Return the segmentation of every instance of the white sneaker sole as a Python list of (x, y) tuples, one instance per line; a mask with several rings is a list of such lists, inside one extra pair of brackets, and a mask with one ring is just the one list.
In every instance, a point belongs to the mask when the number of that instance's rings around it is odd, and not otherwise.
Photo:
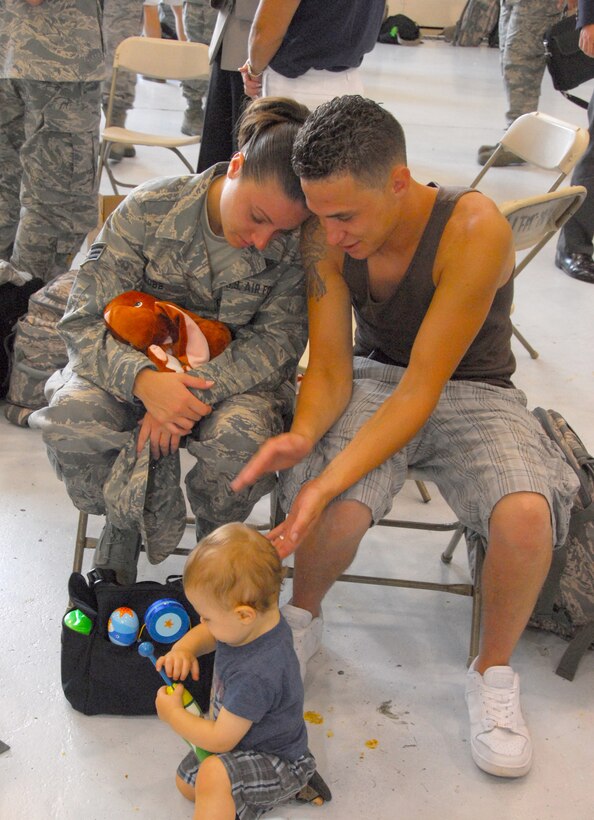
[(531, 770), (533, 760), (532, 752), (528, 761), (514, 768), (509, 766), (499, 765), (483, 757), (475, 747), (471, 745), (471, 751), (473, 760), (480, 769), (491, 775), (504, 778), (517, 778), (525, 776)]

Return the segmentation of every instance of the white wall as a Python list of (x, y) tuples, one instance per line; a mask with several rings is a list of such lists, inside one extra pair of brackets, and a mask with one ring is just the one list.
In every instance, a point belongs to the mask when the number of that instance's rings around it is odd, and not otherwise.
[(388, 0), (389, 14), (403, 13), (412, 19), (420, 26), (433, 27), (440, 27), (452, 25), (458, 21), (467, 0)]

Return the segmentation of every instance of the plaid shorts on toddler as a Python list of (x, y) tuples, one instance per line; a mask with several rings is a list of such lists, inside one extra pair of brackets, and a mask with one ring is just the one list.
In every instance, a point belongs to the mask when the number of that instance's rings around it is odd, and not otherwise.
[[(293, 761), (284, 760), (275, 755), (252, 751), (241, 751), (237, 750), (218, 755), (227, 770), (232, 786), (232, 792), (238, 817), (242, 820), (255, 820), (281, 802), (295, 796), (308, 781), (316, 769), (315, 758), (309, 753)], [(176, 771), (183, 781), (192, 786), (195, 782), (199, 764), (193, 750), (184, 757)]]

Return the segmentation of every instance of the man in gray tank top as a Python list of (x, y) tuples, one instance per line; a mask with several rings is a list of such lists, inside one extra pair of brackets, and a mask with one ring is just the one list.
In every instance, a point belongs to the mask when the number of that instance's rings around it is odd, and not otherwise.
[[(267, 441), (232, 485), (237, 491), (267, 471), (283, 469), (282, 500), (288, 518), (269, 534), (282, 556), (299, 548), (290, 616), (296, 648), (303, 664), (318, 648), (322, 629), (320, 603), (338, 576), (348, 568), (368, 527), (387, 514), (411, 467), (422, 468), (433, 479), (461, 522), (489, 542), (483, 578), (483, 632), (480, 652), (468, 671), (466, 686), (473, 760), (484, 770), (500, 777), (521, 777), (532, 764), (532, 742), (520, 708), (518, 676), (510, 665), (511, 656), (528, 620), (549, 567), (553, 547), (564, 542), (577, 482), (526, 406), (525, 395), (510, 382), (515, 363), (510, 348), (514, 250), (510, 227), (493, 202), (475, 190), (437, 188), (415, 182), (407, 166), (404, 136), (398, 122), (375, 102), (351, 95), (321, 105), (309, 117), (296, 140), (292, 159), (310, 209), (318, 218), (305, 228), (303, 256), (308, 279), (310, 355), (290, 432)], [(358, 324), (353, 358), (350, 311), (354, 310)]]

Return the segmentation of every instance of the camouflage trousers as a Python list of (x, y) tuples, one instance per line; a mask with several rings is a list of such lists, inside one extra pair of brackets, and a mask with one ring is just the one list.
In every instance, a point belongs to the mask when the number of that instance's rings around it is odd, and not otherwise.
[(98, 178), (96, 174), (99, 142), (100, 106), (100, 82), (64, 83), (23, 80), (0, 79), (0, 258), (11, 262), (15, 268), (28, 272), (46, 281), (69, 268), (73, 257), (79, 249), (88, 231), (97, 225), (97, 202)]
[(510, 123), (521, 115), (538, 109), (541, 85), (546, 63), (543, 42), (543, 36), (547, 28), (561, 16), (556, 0), (501, 0), (501, 9), (499, 21), (499, 33), (501, 65), (508, 102), (507, 118)]
[[(210, 5), (209, 0), (183, 0), (183, 18), (184, 26), (188, 40), (209, 45), (211, 40), (217, 13)], [(188, 107), (193, 109), (195, 113), (204, 110), (204, 101), (208, 88), (208, 79), (187, 81), (182, 83), (182, 90), (187, 102)]]
[[(104, 0), (103, 30), (107, 76), (102, 88), (103, 107), (106, 111), (111, 86), (113, 62), (117, 46), (128, 37), (141, 35), (143, 26), (143, 0)], [(118, 78), (118, 83), (114, 97), (113, 120), (119, 125), (124, 126), (126, 112), (133, 107), (135, 94), (136, 74), (131, 72), (121, 71)]]
[[(184, 532), (186, 511), (180, 480), (181, 471), (179, 453), (155, 460), (151, 458), (148, 443), (140, 454), (136, 453), (138, 423), (144, 414), (143, 406), (121, 401), (67, 369), (53, 374), (45, 389), (50, 406), (32, 413), (29, 425), (41, 429), (50, 460), (59, 478), (63, 480), (70, 498), (79, 510), (92, 514), (105, 514), (112, 529), (112, 539), (101, 538), (101, 564), (117, 569), (136, 562), (136, 545), (142, 539), (151, 563), (161, 562), (176, 548)], [(219, 403), (210, 416), (204, 418), (184, 441), (187, 451), (195, 461), (185, 478), (186, 495), (196, 519), (196, 533), (198, 540), (223, 523), (245, 520), (256, 502), (274, 488), (276, 477), (268, 475), (242, 493), (232, 493), (229, 483), (266, 439), (281, 432), (292, 407), (292, 390), (288, 387), (275, 393), (255, 392), (233, 396)]]

